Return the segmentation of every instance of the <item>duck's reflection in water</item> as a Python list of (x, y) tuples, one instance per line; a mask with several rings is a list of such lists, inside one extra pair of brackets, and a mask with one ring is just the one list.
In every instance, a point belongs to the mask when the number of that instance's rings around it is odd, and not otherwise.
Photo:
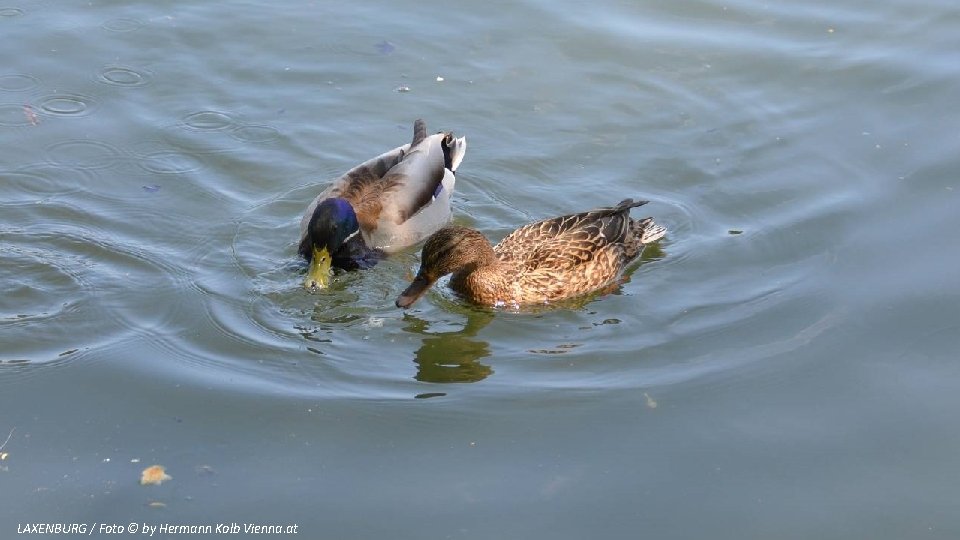
[[(493, 373), (493, 368), (479, 361), (491, 354), (489, 343), (475, 336), (492, 321), (496, 311), (463, 303), (440, 300), (448, 313), (461, 315), (467, 319), (462, 329), (454, 331), (431, 331), (431, 326), (449, 326), (449, 321), (431, 323), (412, 314), (408, 311), (404, 313), (404, 331), (423, 336), (421, 345), (415, 354), (414, 360), (418, 367), (415, 379), (422, 382), (441, 383), (463, 383), (476, 382), (484, 379)], [(534, 314), (555, 309), (580, 309), (604, 294), (616, 293), (638, 267), (645, 263), (663, 258), (664, 253), (658, 244), (653, 244), (645, 247), (640, 259), (620, 280), (598, 291), (545, 306), (525, 306), (521, 311)], [(415, 397), (427, 398), (445, 395), (441, 392), (428, 392)]]
[(459, 307), (454, 310), (466, 316), (466, 321), (462, 329), (456, 331), (440, 332), (430, 332), (431, 323), (408, 313), (404, 314), (405, 331), (424, 336), (420, 348), (416, 351), (414, 360), (417, 365), (416, 381), (439, 383), (467, 383), (480, 381), (493, 373), (493, 368), (479, 361), (491, 354), (489, 343), (476, 338), (477, 333), (492, 320), (494, 313), (470, 307)]

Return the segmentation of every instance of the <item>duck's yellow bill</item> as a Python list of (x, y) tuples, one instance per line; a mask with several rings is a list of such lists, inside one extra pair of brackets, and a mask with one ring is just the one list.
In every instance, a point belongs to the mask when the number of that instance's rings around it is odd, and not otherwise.
[(330, 285), (331, 277), (331, 258), (326, 248), (318, 249), (314, 246), (312, 249), (312, 257), (303, 286), (308, 289), (319, 289), (326, 288)]

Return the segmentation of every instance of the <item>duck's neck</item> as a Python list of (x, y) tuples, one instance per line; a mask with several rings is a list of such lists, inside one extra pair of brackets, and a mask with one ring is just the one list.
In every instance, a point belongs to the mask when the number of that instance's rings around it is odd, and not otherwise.
[(474, 302), (487, 305), (495, 305), (503, 303), (512, 303), (516, 301), (514, 292), (515, 278), (511, 277), (510, 266), (498, 260), (495, 255), (491, 259), (487, 259), (480, 263), (474, 263), (452, 274), (450, 284), (451, 288)]
[(365, 242), (359, 230), (355, 237), (349, 239), (334, 256), (334, 266), (346, 269), (368, 269), (376, 265), (378, 261), (384, 258), (384, 253), (378, 249), (369, 248)]

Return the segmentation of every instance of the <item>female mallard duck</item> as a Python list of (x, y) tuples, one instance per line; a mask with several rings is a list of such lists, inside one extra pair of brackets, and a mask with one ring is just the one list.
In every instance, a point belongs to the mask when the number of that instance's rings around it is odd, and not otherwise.
[(429, 238), (422, 249), (421, 266), (413, 282), (396, 300), (396, 306), (407, 309), (441, 276), (453, 273), (449, 285), (462, 296), (476, 303), (495, 306), (547, 303), (593, 291), (615, 281), (627, 265), (639, 256), (644, 246), (661, 238), (667, 232), (650, 217), (638, 220), (630, 219), (629, 210), (649, 202), (626, 199), (615, 206), (550, 219), (525, 225), (512, 233), (494, 247), (476, 230), (459, 226), (444, 227)]
[(450, 203), (455, 181), (455, 172), (464, 156), (466, 148), (465, 137), (456, 138), (449, 131), (427, 136), (425, 123), (418, 119), (414, 124), (414, 134), (412, 142), (375, 157), (355, 167), (336, 180), (309, 205), (301, 221), (299, 252), (310, 264), (304, 284), (306, 288), (325, 287), (329, 284), (331, 266), (344, 269), (370, 268), (386, 253), (394, 252), (418, 242), (448, 222), (451, 216)]

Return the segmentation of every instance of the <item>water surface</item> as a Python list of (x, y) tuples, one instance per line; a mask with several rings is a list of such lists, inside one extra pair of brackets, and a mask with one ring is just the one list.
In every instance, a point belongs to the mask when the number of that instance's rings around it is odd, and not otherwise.
[[(217, 524), (225, 521), (298, 524), (301, 535), (316, 538), (955, 538), (959, 535), (958, 322), (958, 141), (956, 130), (958, 12), (950, 2), (591, 2), (477, 2), (440, 7), (421, 3), (41, 2), (0, 5), (0, 149), (0, 443), (12, 429), (0, 467), (5, 500), (0, 511), (0, 537), (26, 522)], [(638, 198), (651, 200), (634, 217), (652, 215), (671, 231), (611, 293), (529, 313), (493, 312), (470, 307), (440, 286), (405, 313), (392, 305), (418, 266), (414, 248), (366, 272), (340, 275), (330, 292), (305, 294), (295, 246), (300, 213), (325, 183), (361, 161), (407, 141), (417, 118), (470, 139), (454, 199), (456, 219), (498, 240), (524, 222)], [(138, 486), (140, 470), (158, 462), (174, 479), (160, 486)]]

